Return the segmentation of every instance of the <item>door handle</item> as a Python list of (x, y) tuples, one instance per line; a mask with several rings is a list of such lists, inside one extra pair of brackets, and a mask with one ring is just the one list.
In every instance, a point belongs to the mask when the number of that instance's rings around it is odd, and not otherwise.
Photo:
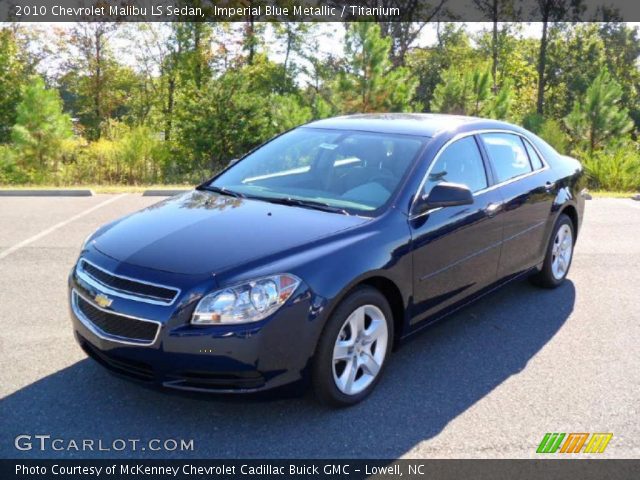
[(556, 185), (556, 182), (547, 181), (545, 184), (545, 189), (548, 191), (550, 191), (554, 189)]
[(502, 203), (490, 203), (485, 209), (485, 211), (488, 217), (492, 217), (496, 215), (500, 210), (502, 206)]

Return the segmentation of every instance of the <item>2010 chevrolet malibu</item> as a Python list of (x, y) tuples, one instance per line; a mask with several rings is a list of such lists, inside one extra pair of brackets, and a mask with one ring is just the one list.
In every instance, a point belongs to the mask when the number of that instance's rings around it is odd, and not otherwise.
[(538, 286), (557, 287), (567, 276), (584, 209), (582, 169), (578, 161), (561, 155), (533, 133), (503, 122), (456, 116), (416, 114), (351, 115), (313, 122), (272, 139), (197, 188), (99, 228), (86, 241), (69, 278), (71, 316), (77, 340), (89, 356), (119, 375), (177, 389), (219, 392), (261, 391), (309, 378), (320, 401), (334, 405), (354, 404), (368, 395), (379, 380), (394, 344), (447, 314), (508, 282), (528, 275)]

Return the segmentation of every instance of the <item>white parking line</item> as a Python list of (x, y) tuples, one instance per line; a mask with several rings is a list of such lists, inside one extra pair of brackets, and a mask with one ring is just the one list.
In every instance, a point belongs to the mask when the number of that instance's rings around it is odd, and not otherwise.
[(0, 252), (0, 260), (6, 257), (20, 249), (34, 242), (60, 228), (76, 220), (85, 216), (94, 211), (118, 200), (128, 194), (120, 194), (73, 216), (48, 228), (33, 236), (24, 240), (2, 252)]

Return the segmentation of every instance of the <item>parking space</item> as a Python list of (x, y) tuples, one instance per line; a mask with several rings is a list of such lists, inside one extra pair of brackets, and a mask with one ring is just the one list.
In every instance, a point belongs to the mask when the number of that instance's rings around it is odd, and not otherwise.
[(165, 438), (194, 440), (194, 452), (57, 452), (55, 456), (136, 457), (190, 456), (202, 458), (341, 457), (349, 458), (446, 457), (532, 457), (545, 432), (614, 432), (604, 457), (637, 458), (640, 454), (640, 341), (640, 203), (629, 200), (598, 199), (588, 202), (569, 280), (556, 291), (539, 290), (524, 282), (516, 283), (480, 301), (425, 331), (399, 349), (393, 356), (382, 382), (367, 402), (338, 412), (318, 406), (309, 395), (282, 399), (226, 398), (172, 394), (149, 390), (113, 377), (85, 356), (74, 341), (68, 316), (66, 280), (84, 238), (100, 225), (161, 200), (132, 194), (75, 198), (0, 198), (0, 458), (52, 456), (51, 452), (16, 452), (12, 441), (19, 434), (43, 434), (70, 439)]

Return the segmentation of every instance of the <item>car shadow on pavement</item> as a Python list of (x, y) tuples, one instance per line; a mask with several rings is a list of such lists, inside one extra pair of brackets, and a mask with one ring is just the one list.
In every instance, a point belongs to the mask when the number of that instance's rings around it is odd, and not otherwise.
[[(54, 457), (143, 458), (185, 457), (202, 458), (398, 458), (421, 442), (435, 437), (453, 420), (514, 375), (518, 374), (563, 325), (573, 310), (576, 294), (573, 282), (567, 281), (556, 290), (540, 290), (523, 281), (510, 285), (418, 334), (392, 355), (384, 376), (374, 393), (363, 403), (347, 409), (331, 410), (318, 405), (311, 396), (265, 401), (172, 395), (144, 388), (111, 376), (93, 361), (86, 359), (48, 376), (0, 400), (3, 438), (0, 444), (0, 458)], [(13, 439), (20, 434), (45, 434), (68, 440), (101, 439), (105, 449), (116, 439), (194, 439), (194, 450), (166, 452), (134, 451), (40, 451), (34, 447), (32, 451), (17, 451)]]

